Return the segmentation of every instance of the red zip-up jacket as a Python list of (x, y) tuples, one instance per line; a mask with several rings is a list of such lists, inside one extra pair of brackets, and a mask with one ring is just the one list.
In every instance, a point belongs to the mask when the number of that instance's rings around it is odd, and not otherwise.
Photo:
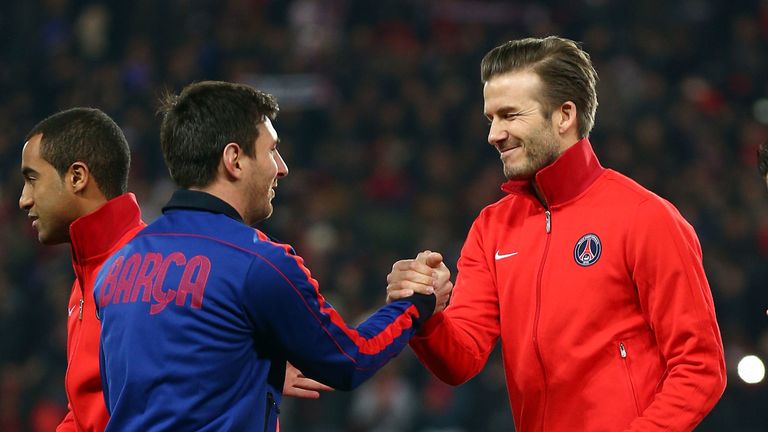
[(103, 431), (108, 420), (108, 416), (102, 391), (99, 368), (99, 345), (100, 323), (96, 316), (93, 294), (93, 284), (97, 273), (104, 261), (145, 226), (135, 197), (131, 192), (112, 199), (93, 212), (77, 219), (70, 225), (71, 253), (76, 278), (73, 285), (68, 308), (67, 335), (67, 370), (65, 380), (65, 387), (68, 399), (68, 412), (56, 432), (81, 431)]
[(458, 272), (450, 306), (427, 321), (410, 345), (422, 362), (441, 380), (456, 386), (479, 373), (497, 341), (501, 337), (507, 386), (516, 428), (519, 432), (598, 431), (691, 431), (720, 399), (726, 380), (723, 350), (711, 294), (702, 265), (702, 252), (694, 230), (671, 204), (621, 174), (601, 167), (586, 138), (575, 144), (534, 177), (547, 205), (535, 196), (528, 181), (508, 181), (502, 188), (509, 195), (484, 209), (471, 227), (458, 263)]

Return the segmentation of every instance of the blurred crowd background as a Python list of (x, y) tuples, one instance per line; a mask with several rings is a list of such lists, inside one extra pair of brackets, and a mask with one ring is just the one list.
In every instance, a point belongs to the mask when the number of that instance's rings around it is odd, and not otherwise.
[[(260, 228), (292, 246), (304, 257), (331, 303), (351, 322), (358, 322), (385, 300), (386, 276), (394, 262), (425, 249), (443, 251), (452, 270), (467, 230), (481, 208), (501, 197), (502, 169), (497, 153), (486, 143), (488, 124), (483, 116), (479, 61), (489, 49), (509, 39), (556, 34), (583, 42), (600, 76), (598, 114), (591, 140), (603, 165), (627, 174), (676, 205), (699, 233), (725, 346), (730, 382), (720, 403), (697, 431), (764, 431), (768, 429), (768, 383), (746, 384), (735, 374), (737, 361), (749, 353), (768, 359), (768, 193), (755, 168), (755, 148), (768, 138), (768, 1), (563, 0), (544, 2), (462, 0), (363, 1), (347, 0), (136, 0), (130, 1), (34, 0), (2, 2), (0, 9), (0, 377), (0, 431), (51, 431), (67, 407), (63, 383), (65, 369), (66, 309), (72, 275), (68, 246), (41, 247), (17, 202), (23, 181), (18, 168), (25, 135), (35, 123), (56, 111), (74, 106), (95, 106), (110, 114), (125, 131), (133, 154), (130, 188), (138, 196), (146, 221), (153, 221), (173, 190), (159, 151), (157, 99), (166, 90), (177, 92), (193, 80), (215, 79), (250, 83), (277, 96), (282, 109), (276, 123), (290, 175), (279, 184), (273, 217)], [(280, 428), (285, 431), (513, 431), (500, 356), (495, 351), (482, 373), (462, 387), (448, 387), (429, 375), (408, 350), (371, 381), (352, 393), (333, 392), (315, 401), (284, 400)]]

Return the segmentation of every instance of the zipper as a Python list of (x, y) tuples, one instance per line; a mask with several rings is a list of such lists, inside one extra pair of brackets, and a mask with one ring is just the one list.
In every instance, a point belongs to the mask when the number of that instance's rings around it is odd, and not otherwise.
[(279, 406), (278, 408), (273, 395), (271, 392), (267, 392), (266, 397), (266, 405), (264, 427), (264, 432), (268, 432), (269, 428), (269, 422), (273, 406), (276, 414), (276, 415), (280, 413)]
[(543, 273), (551, 238), (551, 213), (549, 209), (545, 209), (545, 220), (546, 240), (545, 247), (541, 261), (537, 277), (536, 290), (536, 310), (534, 319), (533, 338), (533, 344), (541, 368), (544, 384), (544, 401), (542, 413), (542, 427), (543, 429), (546, 417), (547, 402), (548, 396), (547, 390), (548, 386), (548, 380), (538, 339), (538, 330), (541, 307), (541, 289)]
[(630, 385), (630, 388), (635, 405), (636, 410), (638, 417), (640, 414), (640, 408), (630, 370), (627, 351), (625, 346), (623, 342), (619, 342), (619, 353), (623, 363), (628, 381)]
[[(79, 346), (83, 336), (82, 320), (83, 316), (84, 298), (85, 286), (87, 282), (85, 281), (83, 267), (75, 262), (78, 262), (76, 249), (70, 244), (73, 260), (73, 267), (77, 284), (81, 297), (79, 300), (78, 320), (80, 323), (73, 323), (72, 339), (73, 337), (72, 349), (67, 351), (67, 366), (65, 374), (65, 392), (70, 401), (71, 400), (69, 384), (69, 373), (74, 358), (79, 350)], [(79, 421), (78, 414), (80, 410), (72, 404), (71, 409), (72, 416), (77, 425)], [(67, 317), (67, 336), (69, 339), (69, 317)]]

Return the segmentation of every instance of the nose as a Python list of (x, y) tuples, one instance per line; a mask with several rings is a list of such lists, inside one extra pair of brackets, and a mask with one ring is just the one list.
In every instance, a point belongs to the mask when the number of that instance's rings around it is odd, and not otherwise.
[(28, 186), (25, 184), (22, 190), (19, 200), (19, 206), (21, 210), (29, 211), (33, 204), (33, 200), (30, 193), (29, 194)]
[(287, 165), (282, 157), (278, 151), (277, 153), (277, 165), (278, 169), (277, 176), (278, 178), (287, 176), (289, 172)]
[(490, 145), (497, 146), (507, 140), (508, 134), (500, 125), (498, 121), (492, 119), (491, 123), (488, 136), (488, 142)]

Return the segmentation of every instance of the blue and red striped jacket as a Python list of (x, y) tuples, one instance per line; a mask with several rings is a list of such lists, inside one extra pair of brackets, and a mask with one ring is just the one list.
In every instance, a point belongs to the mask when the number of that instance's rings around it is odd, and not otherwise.
[(418, 296), (384, 306), (356, 328), (349, 327), (320, 293), (318, 284), (290, 246), (271, 241), (265, 234), (244, 224), (234, 209), (214, 196), (199, 191), (177, 190), (161, 216), (105, 262), (97, 278), (94, 294), (98, 314), (102, 322), (100, 367), (106, 403), (111, 416), (106, 430), (163, 430), (186, 431), (255, 430), (275, 431), (287, 360), (309, 377), (341, 390), (351, 389), (363, 382), (403, 349), (420, 324), (430, 316), (435, 306), (435, 296)]

